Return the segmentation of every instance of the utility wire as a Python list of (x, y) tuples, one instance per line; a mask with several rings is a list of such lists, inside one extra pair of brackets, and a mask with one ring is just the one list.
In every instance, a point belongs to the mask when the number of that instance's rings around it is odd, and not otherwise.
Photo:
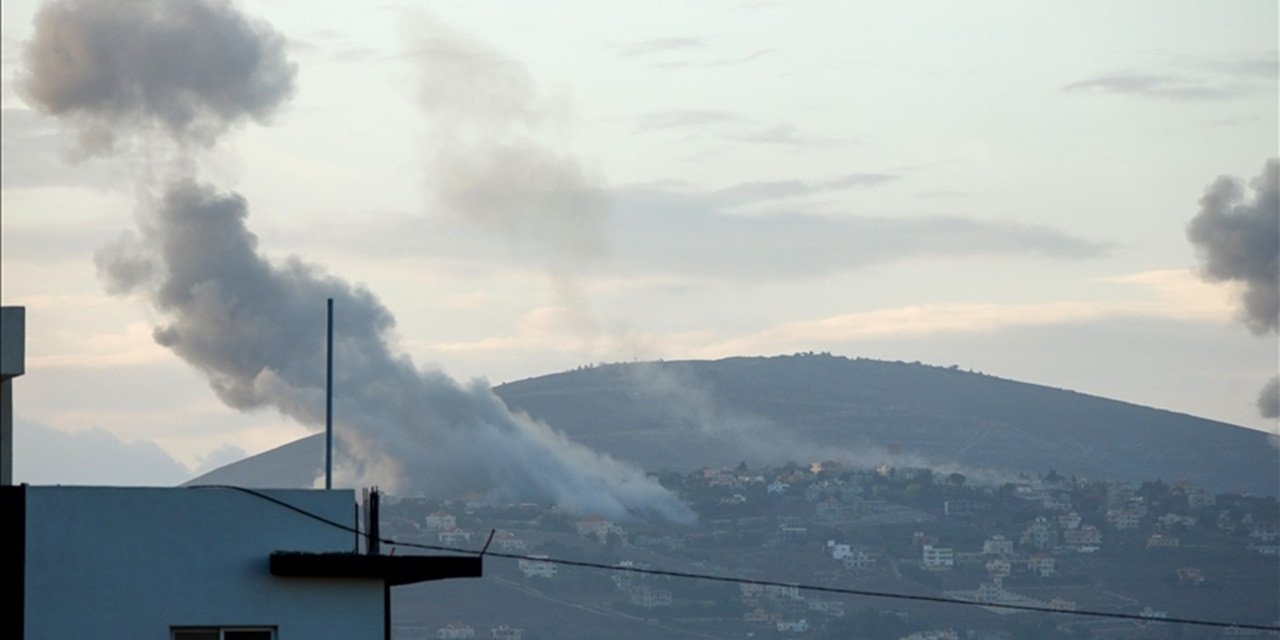
[[(1090, 610), (1065, 610), (1032, 605), (1000, 604), (979, 602), (954, 598), (846, 588), (690, 572), (615, 565), (578, 560), (496, 552), (487, 552), (487, 544), (483, 556), (551, 563), (591, 569), (734, 584), (789, 588), (814, 592), (991, 608), (1146, 622), (1159, 622), (1220, 628), (1228, 628), (1280, 632), (1280, 626), (1216, 621), (1191, 618), (1151, 617), (1142, 615)], [(277, 505), (314, 520), (368, 539), (373, 539), (368, 533), (309, 511), (259, 491), (247, 488), (228, 485), (194, 485), (187, 488), (200, 489), (227, 489), (241, 492)], [(467, 555), (478, 555), (475, 550), (402, 541), (379, 537), (378, 542), (389, 545)]]

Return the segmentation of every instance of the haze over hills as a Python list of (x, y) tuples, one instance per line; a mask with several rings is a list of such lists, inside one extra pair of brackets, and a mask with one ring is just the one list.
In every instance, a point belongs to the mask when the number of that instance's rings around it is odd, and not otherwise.
[[(685, 471), (703, 466), (833, 459), (863, 465), (926, 466), (999, 480), (1013, 472), (1048, 472), (1133, 481), (1186, 479), (1213, 490), (1272, 495), (1280, 494), (1280, 453), (1270, 435), (1234, 425), (1108, 399), (946, 367), (815, 354), (599, 365), (500, 385), (494, 390), (511, 409), (528, 413), (586, 446), (648, 469)], [(223, 467), (192, 480), (190, 484), (225, 483), (253, 486), (312, 486), (323, 457), (323, 436), (318, 434)]]

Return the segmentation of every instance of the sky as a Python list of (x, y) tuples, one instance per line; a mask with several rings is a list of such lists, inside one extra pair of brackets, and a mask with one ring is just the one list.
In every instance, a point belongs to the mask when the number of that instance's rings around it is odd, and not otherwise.
[[(1276, 2), (1067, 2), (325, 3), (274, 0), (233, 5), (279, 34), (294, 75), (289, 90), (209, 129), (181, 129), (179, 163), (217, 189), (242, 195), (257, 251), (278, 265), (293, 256), (371, 292), (394, 317), (392, 348), (423, 368), (497, 384), (598, 362), (785, 354), (812, 351), (964, 368), (1276, 432), (1277, 421), (1259, 414), (1259, 392), (1277, 372), (1276, 323), (1247, 303), (1275, 289), (1275, 242), (1259, 245), (1270, 270), (1235, 269), (1209, 233), (1188, 233), (1194, 218), (1211, 231), (1221, 212), (1269, 214), (1264, 166), (1279, 154)], [(116, 141), (20, 87), (39, 2), (4, 2), (0, 102), (0, 299), (27, 308), (27, 374), (15, 382), (17, 481), (163, 485), (311, 433), (299, 414), (271, 404), (232, 408), (189, 354), (155, 338), (176, 312), (125, 285), (104, 263), (153, 202), (150, 186), (173, 166), (167, 133), (138, 126)], [(318, 300), (314, 326), (296, 328), (323, 337), (323, 300)]]

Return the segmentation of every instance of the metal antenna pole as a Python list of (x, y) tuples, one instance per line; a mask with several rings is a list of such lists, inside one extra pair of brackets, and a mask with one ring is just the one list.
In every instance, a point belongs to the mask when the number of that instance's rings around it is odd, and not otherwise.
[(332, 388), (333, 366), (333, 298), (327, 298), (327, 335), (325, 414), (325, 489), (332, 489)]

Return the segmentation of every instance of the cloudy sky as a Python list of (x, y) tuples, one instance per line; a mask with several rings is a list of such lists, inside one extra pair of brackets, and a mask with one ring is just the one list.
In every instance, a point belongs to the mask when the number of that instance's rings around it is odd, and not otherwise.
[[(395, 348), (421, 366), (496, 384), (601, 361), (702, 358), (812, 351), (950, 365), (1273, 431), (1277, 421), (1259, 414), (1259, 391), (1276, 373), (1274, 242), (1261, 242), (1262, 270), (1239, 267), (1210, 233), (1237, 215), (1273, 220), (1277, 142), (1277, 6), (1275, 2), (962, 2), (486, 3), (325, 3), (273, 0), (235, 5), (281, 37), (292, 86), (260, 78), (233, 115), (199, 122), (159, 118), (152, 129), (117, 113), (97, 120), (58, 106), (56, 91), (31, 83), (37, 1), (3, 3), (2, 258), (3, 304), (27, 306), (27, 375), (16, 382), (17, 479), (39, 482), (179, 482), (191, 473), (309, 434), (284, 408), (261, 405), (239, 413), (210, 389), (209, 377), (152, 337), (172, 314), (103, 265), (149, 204), (149, 185), (172, 167), (172, 139), (180, 141), (182, 163), (204, 182), (242, 195), (258, 253), (280, 265), (291, 255), (370, 290), (395, 317)], [(323, 300), (310, 328), (323, 338)]]

